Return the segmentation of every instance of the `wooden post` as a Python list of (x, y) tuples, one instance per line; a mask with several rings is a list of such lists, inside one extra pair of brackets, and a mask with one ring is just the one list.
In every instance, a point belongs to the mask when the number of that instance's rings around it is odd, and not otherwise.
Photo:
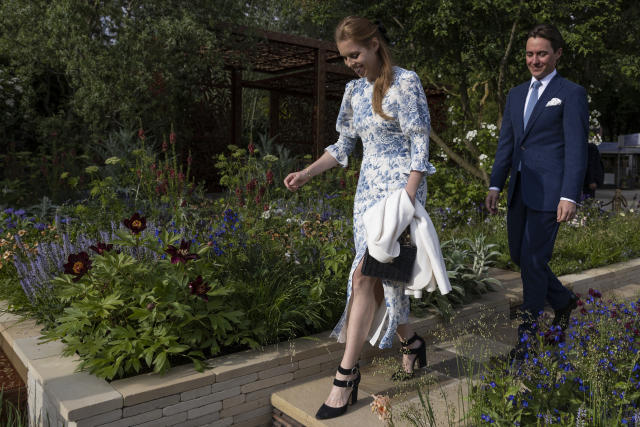
[(325, 88), (326, 80), (326, 50), (322, 48), (318, 48), (315, 53), (314, 70), (314, 102), (312, 130), (313, 138), (313, 153), (316, 159), (321, 155), (325, 142), (325, 137), (324, 133), (325, 128), (326, 106)]
[(278, 134), (279, 130), (279, 123), (280, 101), (280, 94), (275, 91), (270, 91), (270, 98), (269, 121), (269, 134), (270, 138), (274, 137)]
[(239, 147), (241, 146), (242, 122), (242, 71), (235, 68), (231, 72), (231, 96), (232, 100), (231, 104), (232, 110), (232, 120), (231, 139), (231, 143)]

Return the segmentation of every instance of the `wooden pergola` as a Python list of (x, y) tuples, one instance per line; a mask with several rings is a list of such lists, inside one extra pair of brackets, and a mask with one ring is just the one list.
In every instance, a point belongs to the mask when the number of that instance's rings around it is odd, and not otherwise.
[[(282, 95), (313, 98), (312, 137), (313, 154), (317, 157), (322, 153), (326, 141), (325, 128), (327, 99), (341, 100), (346, 82), (358, 77), (355, 73), (344, 65), (335, 43), (304, 37), (240, 27), (233, 27), (230, 32), (235, 46), (247, 46), (239, 53), (236, 48), (223, 48), (225, 66), (231, 71), (232, 125), (232, 142), (240, 146), (242, 127), (242, 88), (269, 90), (270, 96), (269, 135), (278, 135), (279, 123), (280, 99)], [(248, 69), (271, 76), (257, 80), (243, 80), (243, 71)]]

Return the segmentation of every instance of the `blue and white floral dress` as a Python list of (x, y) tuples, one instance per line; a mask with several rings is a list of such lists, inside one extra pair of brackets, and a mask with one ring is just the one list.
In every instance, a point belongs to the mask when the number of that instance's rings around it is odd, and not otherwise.
[[(353, 149), (358, 137), (363, 141), (363, 156), (354, 203), (354, 237), (356, 252), (349, 277), (345, 312), (331, 334), (341, 342), (346, 340), (346, 326), (352, 288), (352, 275), (365, 253), (367, 247), (363, 217), (365, 211), (394, 191), (405, 187), (411, 170), (424, 172), (425, 176), (435, 173), (435, 168), (428, 161), (430, 118), (425, 94), (419, 78), (415, 72), (394, 66), (394, 79), (383, 100), (383, 111), (393, 120), (386, 120), (373, 112), (372, 105), (373, 84), (364, 77), (347, 83), (335, 129), (340, 133), (338, 142), (325, 148), (343, 167), (347, 166), (348, 156)], [(369, 336), (370, 343), (374, 346), (381, 334), (379, 348), (390, 348), (398, 324), (407, 323), (410, 309), (409, 296), (404, 295), (404, 286), (390, 281), (383, 281), (385, 305), (378, 308)], [(424, 205), (427, 193), (426, 177), (422, 179), (415, 198)]]

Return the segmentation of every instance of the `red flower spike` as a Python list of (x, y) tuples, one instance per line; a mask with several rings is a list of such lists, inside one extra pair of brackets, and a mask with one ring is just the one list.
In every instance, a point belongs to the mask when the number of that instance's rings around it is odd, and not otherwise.
[(126, 227), (130, 229), (133, 234), (138, 234), (146, 228), (146, 217), (141, 217), (136, 211), (131, 218), (127, 218), (123, 219), (123, 223)]
[(170, 255), (171, 255), (171, 263), (174, 264), (181, 263), (179, 262), (185, 263), (190, 260), (198, 259), (200, 257), (194, 253), (190, 253), (189, 249), (192, 241), (186, 241), (182, 240), (179, 249), (172, 245), (168, 245), (168, 248), (164, 251)]
[(274, 175), (272, 171), (269, 169), (266, 173), (266, 178), (267, 184), (272, 184), (273, 182)]
[(67, 274), (73, 275), (76, 277), (72, 281), (77, 282), (91, 267), (91, 262), (87, 253), (85, 252), (81, 252), (77, 254), (70, 254), (68, 258), (68, 262), (64, 266), (64, 273)]
[(252, 155), (253, 155), (255, 151), (255, 145), (252, 143), (250, 143), (247, 148), (248, 148), (248, 150), (251, 156)]
[(203, 281), (201, 274), (193, 281), (189, 282), (188, 286), (192, 295), (196, 295), (206, 301), (210, 301), (209, 300), (207, 293), (211, 288), (207, 283)]
[(163, 141), (162, 146), (162, 152), (166, 152), (168, 148), (168, 146), (166, 142), (167, 141)]
[(257, 179), (253, 178), (255, 179), (253, 179), (247, 183), (246, 187), (247, 191), (252, 191), (256, 188), (257, 184)]
[(169, 136), (169, 140), (172, 145), (175, 144), (176, 140), (176, 136), (175, 133), (171, 132)]
[(92, 250), (95, 252), (100, 255), (102, 255), (106, 252), (110, 251), (114, 248), (112, 244), (106, 244), (102, 242), (98, 242), (95, 246), (93, 245), (88, 248)]
[(145, 133), (143, 129), (139, 129), (138, 134), (139, 139), (144, 140), (145, 140)]

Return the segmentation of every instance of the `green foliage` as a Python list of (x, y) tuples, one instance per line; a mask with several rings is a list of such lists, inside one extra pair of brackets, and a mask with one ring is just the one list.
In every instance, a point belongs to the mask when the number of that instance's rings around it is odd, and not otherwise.
[(510, 368), (502, 363), (497, 363), (484, 372), (481, 383), (471, 389), (470, 396), (472, 404), (468, 419), (478, 422), (487, 415), (498, 425), (513, 425), (515, 421), (522, 425), (534, 425), (545, 420), (545, 424), (609, 426), (629, 425), (637, 414), (636, 403), (640, 397), (635, 374), (639, 368), (638, 345), (638, 331), (639, 325), (637, 306), (638, 302), (601, 301), (599, 292), (591, 290), (581, 303), (581, 311), (571, 320), (572, 327), (566, 334), (550, 325), (551, 320), (548, 316), (541, 320), (541, 334), (527, 338), (532, 356), (519, 365)]
[[(202, 259), (174, 264), (168, 260), (152, 261), (141, 256), (135, 257), (125, 253), (110, 251), (93, 257), (90, 271), (77, 281), (67, 274), (52, 281), (56, 296), (66, 307), (44, 334), (46, 340), (60, 340), (65, 344), (64, 355), (78, 354), (81, 358), (80, 368), (103, 378), (110, 379), (150, 370), (164, 374), (176, 360), (183, 358), (190, 359), (198, 370), (203, 370), (205, 358), (219, 354), (222, 348), (237, 344), (252, 345), (257, 343), (246, 338), (244, 314), (229, 304), (229, 296), (234, 290), (211, 276), (217, 265), (207, 258), (210, 247), (202, 245), (195, 251)], [(165, 245), (178, 245), (182, 236), (165, 233), (161, 236), (162, 243), (120, 232), (120, 240), (113, 242), (123, 248), (128, 247), (137, 249), (145, 247), (159, 254), (163, 253)], [(208, 286), (208, 291), (198, 294), (189, 291), (197, 277), (201, 277)]]
[(456, 239), (442, 242), (441, 246), (452, 289), (450, 293), (443, 295), (437, 290), (428, 294), (421, 299), (412, 301), (412, 312), (419, 316), (433, 310), (449, 320), (454, 313), (452, 309), (468, 303), (485, 293), (497, 289), (501, 286), (499, 281), (489, 276), (489, 267), (495, 265), (496, 259), (502, 254), (495, 250), (498, 245), (486, 243), (486, 237), (481, 234), (472, 239)]

